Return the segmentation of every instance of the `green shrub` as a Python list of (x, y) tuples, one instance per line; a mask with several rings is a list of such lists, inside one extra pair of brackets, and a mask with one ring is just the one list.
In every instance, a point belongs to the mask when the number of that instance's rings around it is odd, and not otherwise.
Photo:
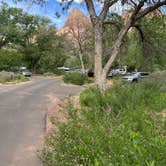
[(18, 52), (12, 50), (8, 51), (10, 50), (0, 50), (0, 70), (13, 71), (15, 71), (18, 67), (19, 66), (21, 65), (22, 61), (22, 54)]
[(14, 73), (13, 72), (9, 72), (3, 71), (1, 72), (0, 73), (0, 82), (3, 83), (8, 82), (14, 80)]
[[(100, 92), (97, 88), (91, 88), (82, 92), (80, 96), (81, 109), (80, 110), (72, 108), (71, 105), (68, 109), (70, 118), (68, 122), (59, 126), (59, 133), (54, 132), (46, 138), (46, 146), (43, 151), (42, 158), (44, 164), (48, 166), (52, 166), (56, 165), (61, 166), (77, 165), (100, 166), (155, 166), (165, 166), (166, 160), (165, 156), (166, 152), (166, 144), (164, 132), (159, 131), (154, 120), (151, 118), (150, 114), (160, 111), (166, 108), (166, 94), (162, 89), (162, 83), (154, 82), (149, 79), (136, 84), (118, 84), (107, 90), (102, 94)], [(161, 128), (160, 130), (164, 131), (166, 128)]]
[(53, 72), (55, 73), (53, 74), (60, 76), (65, 74), (64, 70), (55, 69)]
[(85, 84), (88, 79), (88, 77), (86, 75), (74, 72), (70, 72), (70, 73), (65, 74), (63, 78), (63, 79), (65, 83), (70, 83), (78, 85), (82, 85)]
[(16, 74), (12, 72), (9, 72), (3, 71), (1, 72), (0, 73), (0, 83), (13, 82), (17, 82), (28, 81), (29, 79), (20, 74)]
[(14, 79), (15, 82), (20, 82), (29, 81), (29, 78), (26, 77), (20, 74), (15, 74)]

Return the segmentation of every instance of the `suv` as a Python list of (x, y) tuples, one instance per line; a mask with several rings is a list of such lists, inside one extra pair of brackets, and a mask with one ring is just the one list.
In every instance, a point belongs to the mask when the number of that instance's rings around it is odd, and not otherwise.
[(20, 67), (19, 69), (19, 73), (27, 77), (31, 77), (32, 75), (32, 73), (25, 68), (27, 67)]
[(122, 76), (122, 80), (130, 82), (138, 82), (139, 79), (142, 78), (148, 77), (150, 73), (148, 72), (136, 72), (132, 73), (123, 77)]

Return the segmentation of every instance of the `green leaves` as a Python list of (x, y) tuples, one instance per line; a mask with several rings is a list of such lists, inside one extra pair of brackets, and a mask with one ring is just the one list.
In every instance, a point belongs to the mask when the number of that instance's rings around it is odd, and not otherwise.
[[(53, 133), (47, 141), (47, 147), (44, 151), (42, 158), (45, 165), (64, 165), (86, 165), (90, 166), (94, 165), (107, 166), (121, 165), (132, 166), (138, 165), (145, 166), (151, 166), (156, 165), (165, 166), (166, 143), (164, 138), (164, 134), (160, 131), (164, 131), (164, 126), (163, 129), (160, 120), (160, 128), (150, 114), (154, 114), (166, 107), (164, 100), (162, 100), (162, 106), (157, 109), (158, 103), (153, 101), (160, 101), (160, 97), (163, 95), (162, 90), (158, 87), (165, 86), (165, 84), (148, 80), (137, 84), (118, 84), (107, 90), (102, 95), (99, 90), (95, 88), (91, 88), (84, 91), (80, 94), (80, 99), (82, 107), (76, 110), (70, 104), (69, 113), (69, 120), (66, 124), (61, 124), (58, 133)], [(48, 143), (51, 141), (53, 142), (52, 146)]]

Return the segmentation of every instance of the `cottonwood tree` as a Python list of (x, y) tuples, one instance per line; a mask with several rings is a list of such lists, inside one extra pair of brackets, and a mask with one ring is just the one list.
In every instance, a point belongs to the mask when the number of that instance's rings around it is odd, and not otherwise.
[[(120, 52), (123, 41), (129, 30), (132, 27), (137, 23), (137, 21), (144, 17), (149, 13), (161, 7), (162, 6), (166, 5), (166, 0), (113, 0), (83, 0), (83, 2), (87, 7), (94, 32), (95, 48), (94, 61), (94, 65), (95, 81), (98, 86), (101, 90), (105, 89), (105, 87), (106, 77), (109, 70), (119, 53)], [(120, 30), (114, 43), (110, 51), (110, 57), (106, 64), (102, 67), (103, 47), (103, 26), (106, 19), (108, 13), (114, 6), (119, 4), (120, 1), (122, 5), (122, 6), (127, 5), (130, 10), (130, 15), (128, 19), (125, 22)], [(62, 0), (61, 4), (64, 5), (61, 9), (68, 9), (69, 5), (71, 5), (74, 0)], [(101, 9), (99, 13), (96, 7), (96, 6), (99, 3), (101, 3)], [(36, 0), (36, 2), (43, 2), (43, 0)], [(64, 2), (69, 2), (67, 3), (62, 3)]]
[(130, 5), (132, 9), (131, 14), (122, 27), (116, 39), (110, 52), (110, 57), (104, 67), (102, 67), (103, 46), (103, 27), (105, 19), (109, 10), (112, 6), (118, 2), (118, 0), (104, 0), (102, 9), (98, 16), (97, 12), (96, 14), (94, 3), (92, 0), (85, 0), (88, 9), (95, 34), (95, 56), (94, 54), (95, 78), (96, 82), (100, 89), (104, 89), (105, 87), (105, 83), (107, 74), (109, 70), (116, 58), (120, 51), (121, 46), (126, 35), (129, 29), (135, 25), (138, 20), (145, 16), (149, 13), (163, 5), (166, 5), (166, 0), (161, 1), (153, 3), (154, 2), (150, 3), (145, 0), (135, 1), (130, 0), (126, 1), (122, 1), (123, 4), (127, 4), (126, 3)]

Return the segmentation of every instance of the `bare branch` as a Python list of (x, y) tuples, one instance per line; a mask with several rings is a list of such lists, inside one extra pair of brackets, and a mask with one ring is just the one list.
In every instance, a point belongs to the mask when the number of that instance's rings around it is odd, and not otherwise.
[(112, 1), (108, 0), (105, 0), (104, 3), (104, 5), (99, 17), (100, 17), (101, 20), (104, 20), (106, 17), (108, 11), (111, 6), (115, 4), (118, 0), (110, 0)]
[(85, 0), (86, 5), (90, 15), (92, 23), (93, 23), (94, 19), (96, 19), (97, 16), (95, 10), (94, 5), (92, 0)]
[(130, 3), (134, 5), (135, 8), (137, 5), (134, 1), (135, 0), (130, 0)]
[(136, 5), (135, 9), (132, 14), (130, 18), (132, 21), (135, 21), (135, 19), (141, 9), (144, 5), (144, 2), (147, 0), (141, 0), (137, 6)]
[(164, 5), (166, 5), (166, 0), (163, 0), (161, 3), (160, 1), (156, 3), (152, 6), (148, 7), (141, 12), (140, 12), (136, 18), (136, 20), (137, 20), (143, 17), (149, 13), (160, 7)]

